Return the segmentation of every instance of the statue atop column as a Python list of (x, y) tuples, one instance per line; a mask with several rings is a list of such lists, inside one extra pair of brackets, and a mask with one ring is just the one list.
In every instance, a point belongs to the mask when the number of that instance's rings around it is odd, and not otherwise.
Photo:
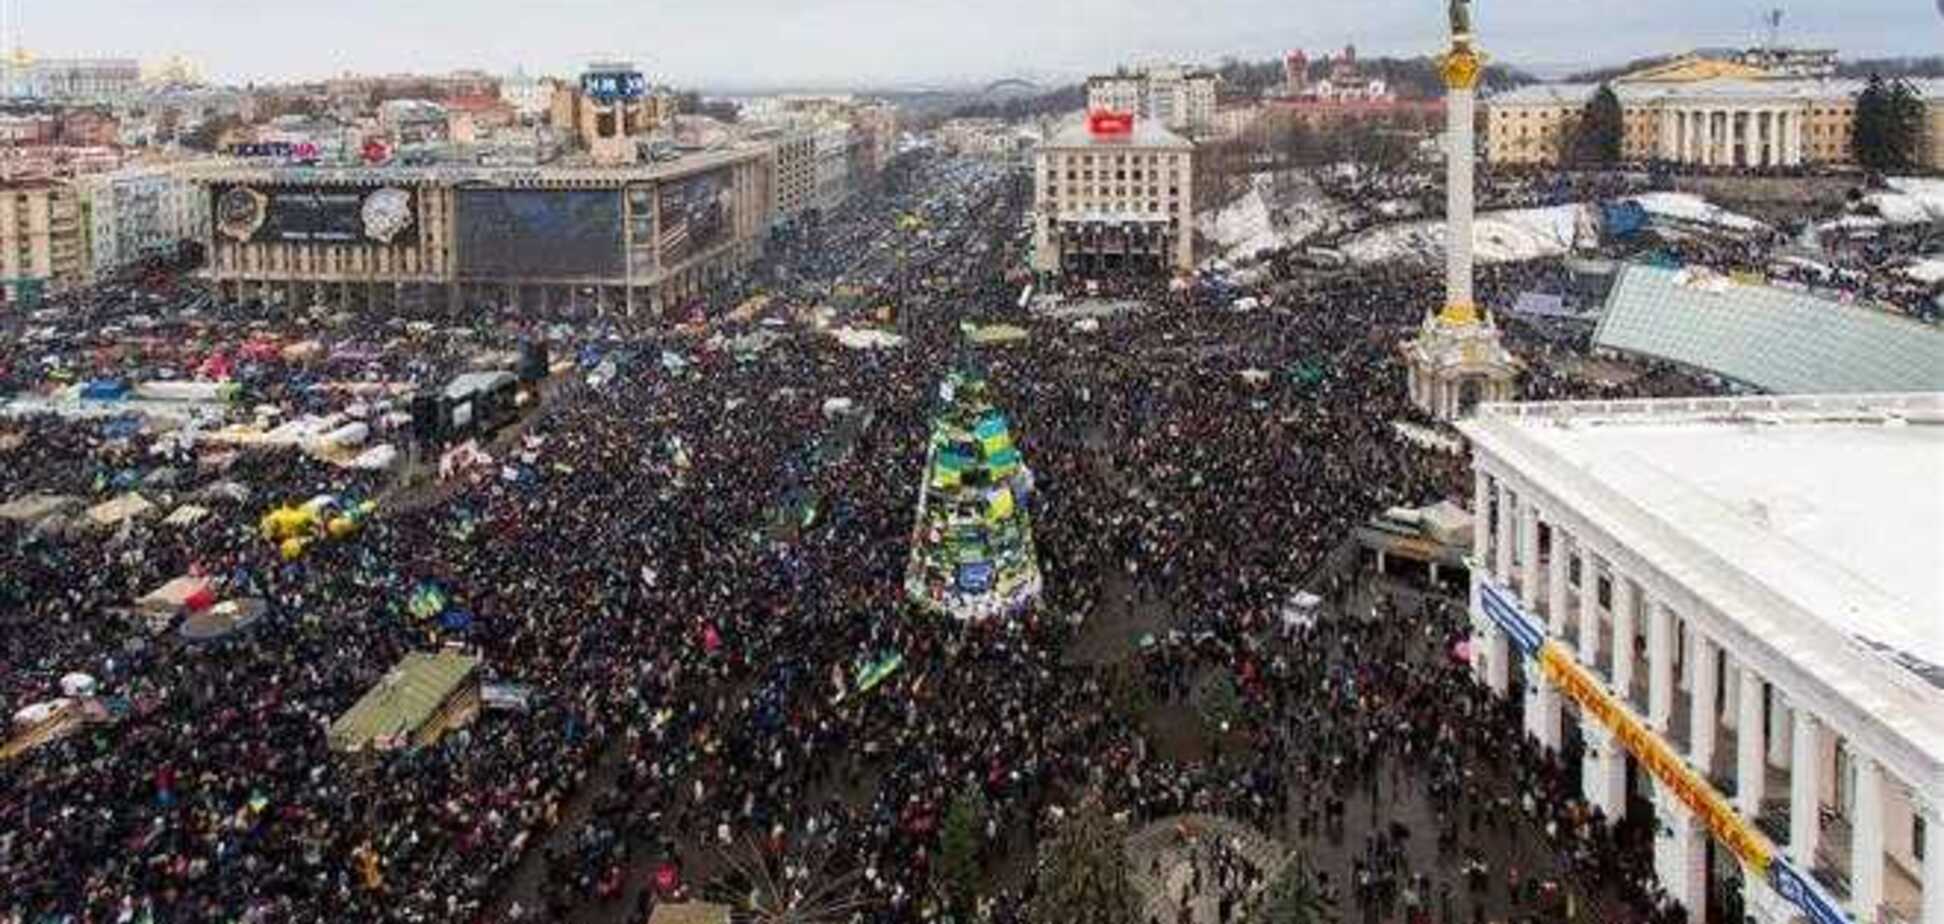
[(1470, 0), (1450, 0), (1448, 9), (1451, 34), (1455, 40), (1467, 40), (1472, 33), (1471, 22)]

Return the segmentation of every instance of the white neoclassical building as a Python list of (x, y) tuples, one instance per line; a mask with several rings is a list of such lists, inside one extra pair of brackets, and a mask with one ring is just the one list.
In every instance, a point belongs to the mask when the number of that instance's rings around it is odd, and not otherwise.
[(1944, 651), (1944, 393), (1484, 406), (1458, 428), (1472, 441), (1475, 467), (1472, 658), (1483, 683), (1521, 701), (1528, 734), (1582, 764), (1582, 792), (1610, 821), (1647, 811), (1656, 822), (1655, 864), (1662, 884), (1701, 922), (1738, 883), (1749, 916), (1762, 923), (1944, 924)]
[[(1621, 158), (1630, 161), (1657, 161), (1707, 167), (1772, 168), (1849, 162), (1856, 100), (1866, 83), (1860, 80), (1718, 77), (1694, 80), (1618, 80), (1610, 85), (1622, 107)], [(1597, 84), (1534, 84), (1494, 96), (1486, 102), (1486, 151), (1490, 162), (1504, 164), (1557, 162), (1561, 135), (1598, 90)], [(1925, 166), (1944, 169), (1944, 79), (1918, 79), (1911, 84), (1926, 107), (1917, 156)]]

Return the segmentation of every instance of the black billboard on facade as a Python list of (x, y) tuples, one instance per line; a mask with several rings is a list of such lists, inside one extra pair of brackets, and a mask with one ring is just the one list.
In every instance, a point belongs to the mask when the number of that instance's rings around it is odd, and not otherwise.
[(660, 264), (664, 269), (674, 267), (698, 253), (704, 252), (728, 236), (734, 224), (734, 199), (730, 184), (732, 172), (726, 168), (663, 182), (659, 187), (658, 204)]
[(411, 189), (395, 188), (231, 184), (212, 187), (212, 215), (217, 238), (250, 243), (275, 242), (342, 244), (411, 244), (417, 241), (416, 199)]
[(460, 189), (457, 201), (458, 272), (467, 278), (570, 278), (593, 277), (620, 279), (625, 273), (622, 203), (620, 190)]

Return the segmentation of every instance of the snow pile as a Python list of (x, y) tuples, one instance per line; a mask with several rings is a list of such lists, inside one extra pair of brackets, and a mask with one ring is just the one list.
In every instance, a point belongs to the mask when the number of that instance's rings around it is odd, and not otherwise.
[(1198, 230), (1216, 244), (1215, 251), (1203, 264), (1210, 268), (1219, 260), (1247, 260), (1275, 250), (1298, 245), (1341, 225), (1341, 209), (1323, 194), (1313, 181), (1302, 177), (1288, 177), (1284, 184), (1294, 190), (1279, 197), (1277, 176), (1272, 173), (1260, 173), (1253, 176), (1250, 190), (1220, 211), (1198, 215)]
[(1232, 258), (1246, 258), (1282, 246), (1282, 240), (1273, 227), (1270, 213), (1262, 193), (1262, 184), (1257, 183), (1245, 194), (1217, 213), (1202, 215), (1199, 220), (1201, 232), (1214, 241), (1222, 254)]
[[(1566, 205), (1544, 208), (1489, 212), (1478, 215), (1474, 225), (1474, 257), (1480, 263), (1513, 262), (1567, 254), (1572, 244), (1583, 206)], [(1412, 258), (1428, 261), (1443, 258), (1445, 229), (1442, 221), (1426, 221), (1383, 227), (1360, 234), (1344, 242), (1340, 250), (1353, 262), (1369, 264)]]
[(1929, 285), (1944, 282), (1944, 257), (1932, 257), (1917, 262), (1904, 268), (1901, 272), (1905, 276), (1918, 282)]
[(1761, 222), (1710, 204), (1704, 199), (1693, 194), (1673, 192), (1654, 192), (1630, 197), (1653, 217), (1713, 226), (1736, 231), (1759, 231), (1766, 227)]
[(1919, 224), (1944, 219), (1944, 178), (1891, 178), (1886, 181), (1892, 191), (1871, 194), (1866, 199), (1885, 220), (1893, 224)]

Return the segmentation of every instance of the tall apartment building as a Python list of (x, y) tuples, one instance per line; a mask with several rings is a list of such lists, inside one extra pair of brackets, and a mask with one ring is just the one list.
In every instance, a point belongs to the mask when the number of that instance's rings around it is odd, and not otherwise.
[(817, 188), (817, 140), (815, 131), (797, 125), (786, 125), (762, 131), (753, 137), (767, 142), (773, 151), (774, 163), (771, 172), (771, 185), (774, 193), (773, 220), (778, 226), (794, 221), (815, 207)]
[(1090, 77), (1087, 83), (1089, 110), (1134, 114), (1142, 119), (1157, 122), (1170, 131), (1196, 135), (1205, 134), (1212, 130), (1215, 116), (1217, 78), (1215, 74), (1178, 65), (1167, 65), (1138, 72)]
[(849, 123), (826, 123), (819, 126), (814, 133), (815, 182), (814, 207), (823, 212), (829, 212), (842, 205), (853, 192), (851, 133)]
[(109, 278), (119, 271), (151, 257), (173, 257), (183, 242), (203, 239), (210, 219), (208, 200), (190, 180), (191, 164), (139, 167), (82, 177), (74, 181), (80, 204), (84, 234), (84, 276), (90, 283)]
[(78, 197), (68, 184), (56, 181), (30, 180), (0, 183), (0, 291), (10, 306), (23, 307), (36, 303), (42, 294), (57, 294), (81, 283), (84, 273), (83, 234)]

